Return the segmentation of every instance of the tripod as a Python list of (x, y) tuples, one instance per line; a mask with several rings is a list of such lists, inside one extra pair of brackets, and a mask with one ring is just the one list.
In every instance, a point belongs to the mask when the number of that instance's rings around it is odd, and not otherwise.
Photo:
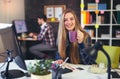
[(5, 79), (11, 79), (20, 77), (25, 76), (24, 72), (23, 72), (20, 70), (9, 70), (10, 61), (11, 62), (12, 62), (14, 58), (13, 59), (12, 54), (13, 50), (7, 50), (7, 57), (8, 55), (7, 59), (7, 63), (6, 70), (1, 72), (1, 77)]

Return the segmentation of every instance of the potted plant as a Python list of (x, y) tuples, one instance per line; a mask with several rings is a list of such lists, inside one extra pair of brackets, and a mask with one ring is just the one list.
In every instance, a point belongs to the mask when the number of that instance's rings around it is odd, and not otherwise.
[(52, 79), (52, 75), (50, 70), (51, 68), (52, 63), (52, 59), (48, 59), (44, 60), (35, 60), (35, 62), (30, 62), (28, 66), (28, 70), (31, 74), (31, 79)]

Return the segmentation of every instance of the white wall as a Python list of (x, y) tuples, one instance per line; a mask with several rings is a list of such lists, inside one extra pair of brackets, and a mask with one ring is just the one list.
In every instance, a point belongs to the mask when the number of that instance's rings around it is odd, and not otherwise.
[(25, 19), (25, 13), (24, 0), (0, 0), (0, 23), (12, 23), (13, 20), (18, 19)]

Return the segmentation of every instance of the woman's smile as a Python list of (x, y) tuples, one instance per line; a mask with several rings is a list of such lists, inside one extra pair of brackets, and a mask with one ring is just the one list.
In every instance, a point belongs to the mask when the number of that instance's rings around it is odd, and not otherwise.
[(64, 21), (64, 25), (67, 30), (73, 30), (75, 27), (75, 21), (74, 16), (70, 13), (66, 13), (65, 16)]

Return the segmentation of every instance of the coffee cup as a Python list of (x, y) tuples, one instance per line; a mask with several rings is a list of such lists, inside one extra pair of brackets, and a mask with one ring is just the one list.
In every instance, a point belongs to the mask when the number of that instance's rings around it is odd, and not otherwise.
[(69, 38), (70, 42), (75, 42), (77, 39), (77, 32), (75, 31), (69, 31)]

